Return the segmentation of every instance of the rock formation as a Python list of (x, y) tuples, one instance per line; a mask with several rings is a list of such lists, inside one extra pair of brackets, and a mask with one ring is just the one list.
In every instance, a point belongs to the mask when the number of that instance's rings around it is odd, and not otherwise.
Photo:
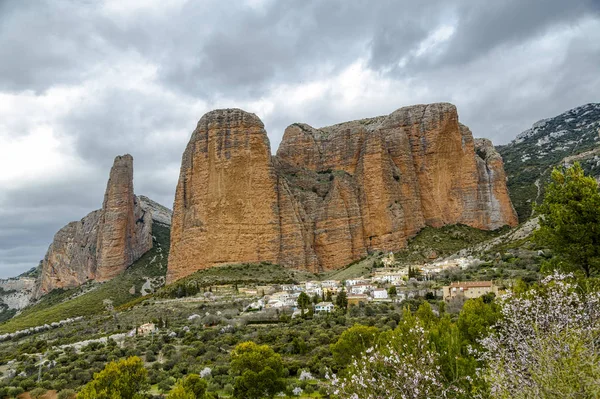
[(152, 247), (152, 237), (151, 230), (152, 224), (150, 215), (140, 206), (133, 190), (133, 157), (129, 154), (116, 157), (108, 181), (101, 213), (100, 215), (96, 248), (97, 261), (95, 279), (99, 281), (106, 281), (115, 277)]
[(169, 262), (187, 267), (169, 268), (167, 280), (175, 280), (187, 274), (190, 267), (194, 270), (210, 265), (249, 260), (256, 261), (277, 259), (279, 251), (279, 233), (277, 201), (277, 179), (271, 160), (270, 146), (263, 124), (257, 116), (236, 109), (212, 111), (201, 118), (183, 155), (179, 181), (177, 186), (174, 205), (178, 211), (174, 215), (171, 232), (171, 248)]
[(404, 248), (407, 240), (425, 226), (437, 227), (460, 223), (483, 229), (493, 229), (518, 223), (507, 192), (502, 160), (488, 141), (475, 141), (467, 127), (459, 123), (456, 107), (443, 103), (401, 108), (390, 115), (345, 123), (318, 129), (305, 124), (293, 124), (286, 129), (276, 156), (271, 157), (268, 139), (262, 123), (256, 116), (237, 109), (211, 111), (202, 117), (185, 151), (175, 200), (167, 281), (174, 281), (197, 270), (225, 263), (270, 261), (290, 267), (318, 271), (339, 268), (376, 250), (392, 251)]
[(63, 288), (79, 286), (89, 280), (105, 281), (114, 277), (123, 271), (152, 247), (152, 232), (153, 214), (155, 208), (160, 222), (165, 223), (166, 219), (164, 209), (157, 208), (151, 200), (141, 200), (133, 193), (133, 158), (129, 154), (116, 157), (109, 177), (102, 209), (92, 212), (79, 221), (71, 222), (57, 232), (42, 262), (36, 297), (43, 295), (56, 288)]

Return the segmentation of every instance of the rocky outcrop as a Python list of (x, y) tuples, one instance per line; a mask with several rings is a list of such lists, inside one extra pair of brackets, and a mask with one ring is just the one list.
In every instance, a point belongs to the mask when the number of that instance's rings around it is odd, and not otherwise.
[(102, 211), (97, 209), (78, 221), (71, 222), (57, 232), (42, 262), (41, 273), (39, 279), (38, 297), (47, 293), (56, 288), (63, 288), (79, 286), (89, 280), (95, 278), (97, 266), (97, 245), (99, 221)]
[(210, 112), (201, 118), (183, 155), (179, 180), (175, 196), (169, 262), (176, 266), (168, 268), (167, 281), (173, 281), (203, 267), (234, 262), (276, 261), (279, 253), (279, 213), (277, 207), (277, 178), (271, 160), (270, 148), (264, 126), (258, 117), (237, 109), (228, 109)]
[(269, 145), (263, 125), (256, 116), (237, 109), (213, 111), (202, 117), (185, 151), (175, 200), (168, 275), (166, 280), (173, 281), (200, 269), (224, 263), (267, 261), (314, 271), (339, 268), (376, 250), (392, 251), (404, 248), (407, 240), (425, 226), (437, 227), (460, 223), (483, 229), (492, 229), (518, 223), (509, 198), (501, 159), (486, 140), (475, 142), (469, 129), (459, 123), (456, 107), (443, 103), (401, 108), (390, 115), (345, 123), (318, 129), (305, 124), (294, 124), (287, 128), (276, 156), (269, 158)]
[(5, 279), (0, 279), (0, 320), (5, 312), (18, 311), (29, 305), (35, 291), (36, 279), (32, 277), (21, 277)]
[(65, 288), (78, 286), (89, 280), (105, 281), (115, 277), (143, 255), (147, 251), (152, 248), (152, 224), (155, 213), (161, 223), (170, 222), (167, 209), (149, 200), (141, 200), (133, 193), (133, 158), (129, 154), (116, 157), (109, 177), (102, 209), (92, 212), (79, 221), (71, 222), (57, 232), (43, 260), (36, 293), (36, 298), (58, 288)]
[[(505, 224), (517, 225), (517, 216), (511, 202), (501, 200), (509, 197), (509, 193), (507, 187), (507, 177), (505, 173), (502, 157), (497, 151), (490, 140), (480, 138), (475, 140), (474, 144), (479, 175), (478, 178), (478, 203), (483, 205), (477, 215), (480, 226), (484, 226), (500, 227)], [(510, 215), (515, 218), (507, 221), (505, 215)]]
[(116, 156), (110, 175), (99, 220), (96, 254), (97, 263), (95, 276), (95, 280), (106, 281), (115, 277), (152, 247), (152, 217), (140, 205), (138, 200), (133, 191), (133, 159), (131, 155)]

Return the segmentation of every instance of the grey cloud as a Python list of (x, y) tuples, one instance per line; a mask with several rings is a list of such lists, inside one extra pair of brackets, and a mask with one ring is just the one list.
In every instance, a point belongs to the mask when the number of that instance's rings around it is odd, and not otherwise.
[(92, 3), (87, 3), (86, 7), (81, 7), (82, 2), (41, 0), (35, 1), (4, 0), (0, 5), (0, 81), (0, 90), (17, 91), (25, 90), (42, 91), (53, 85), (64, 83), (75, 83), (83, 79), (91, 66), (100, 62), (107, 54), (108, 50), (96, 31), (97, 24), (110, 22), (94, 15)]

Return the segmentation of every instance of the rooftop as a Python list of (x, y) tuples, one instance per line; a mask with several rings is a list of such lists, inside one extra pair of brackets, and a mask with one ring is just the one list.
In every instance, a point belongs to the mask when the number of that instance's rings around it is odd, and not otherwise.
[(461, 287), (465, 288), (478, 287), (492, 287), (493, 283), (492, 281), (474, 281), (462, 282), (458, 281), (460, 282), (452, 282), (450, 285), (451, 289), (453, 287)]

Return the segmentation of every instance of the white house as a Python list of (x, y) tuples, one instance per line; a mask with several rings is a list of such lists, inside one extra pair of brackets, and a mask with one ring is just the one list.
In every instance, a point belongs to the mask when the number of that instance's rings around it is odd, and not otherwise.
[(328, 289), (336, 288), (340, 285), (338, 281), (334, 280), (325, 280), (327, 281), (323, 281), (321, 285), (322, 285), (323, 288), (330, 288)]
[(381, 289), (376, 289), (372, 291), (372, 295), (374, 299), (388, 299), (388, 293), (386, 289), (380, 288)]
[(369, 292), (375, 288), (373, 285), (369, 284), (358, 284), (350, 287), (350, 290), (352, 294), (364, 294)]
[(325, 312), (329, 313), (333, 311), (334, 310), (334, 306), (333, 303), (329, 302), (321, 302), (315, 305), (315, 312), (318, 313)]
[(345, 283), (347, 287), (353, 286), (355, 285), (367, 283), (367, 281), (360, 279), (349, 279), (348, 281), (347, 279)]
[(292, 284), (285, 284), (280, 286), (283, 291), (291, 292), (294, 291), (302, 291), (302, 287), (298, 285)]
[(403, 281), (403, 277), (405, 277), (401, 274), (387, 274), (379, 277), (380, 281), (392, 284), (397, 284)]

